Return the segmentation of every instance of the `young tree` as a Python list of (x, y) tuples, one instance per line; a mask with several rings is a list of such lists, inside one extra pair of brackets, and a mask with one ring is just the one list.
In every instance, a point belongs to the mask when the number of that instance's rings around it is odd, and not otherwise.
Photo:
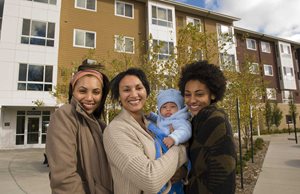
[(293, 117), (294, 117), (296, 118), (298, 114), (297, 112), (297, 108), (291, 95), (289, 95), (289, 113), (292, 119), (293, 123), (295, 122)]
[[(237, 98), (239, 99), (240, 103), (240, 121), (242, 136), (245, 141), (246, 147), (248, 147), (248, 143), (250, 139), (250, 125), (249, 127), (250, 119), (250, 105), (252, 108), (252, 115), (260, 115), (263, 108), (262, 98), (265, 94), (265, 89), (263, 81), (263, 77), (261, 75), (261, 69), (255, 64), (250, 56), (245, 55), (245, 61), (239, 64), (239, 71), (235, 71), (235, 64), (230, 63), (225, 61), (225, 62), (222, 66), (225, 75), (228, 81), (226, 95), (222, 103), (222, 105), (226, 110), (229, 114), (232, 125), (237, 129), (237, 120), (236, 107), (235, 103)], [(256, 117), (254, 116), (252, 121), (254, 126), (258, 122)]]
[(267, 127), (268, 132), (269, 134), (270, 130), (272, 123), (273, 112), (271, 104), (269, 100), (266, 100), (265, 106), (265, 110), (264, 114), (265, 118), (265, 123)]
[(273, 110), (273, 123), (277, 128), (277, 130), (279, 126), (283, 117), (283, 113), (282, 112), (277, 105), (277, 103), (274, 103)]

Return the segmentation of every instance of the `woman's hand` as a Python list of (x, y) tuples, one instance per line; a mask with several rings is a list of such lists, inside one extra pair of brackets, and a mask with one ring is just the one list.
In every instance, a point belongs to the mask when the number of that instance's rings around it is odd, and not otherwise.
[(188, 171), (186, 167), (184, 166), (186, 165), (183, 165), (178, 169), (177, 170), (171, 179), (171, 182), (172, 184), (176, 182), (180, 181), (185, 178), (186, 178)]

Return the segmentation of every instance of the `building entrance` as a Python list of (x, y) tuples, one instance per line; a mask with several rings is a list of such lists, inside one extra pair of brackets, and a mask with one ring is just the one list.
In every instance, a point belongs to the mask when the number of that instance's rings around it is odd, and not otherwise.
[(46, 132), (49, 123), (50, 117), (50, 111), (18, 111), (17, 114), (17, 119), (16, 140), (16, 145), (24, 145), (24, 147), (29, 147), (27, 148), (36, 147), (43, 147), (43, 146), (46, 142)]

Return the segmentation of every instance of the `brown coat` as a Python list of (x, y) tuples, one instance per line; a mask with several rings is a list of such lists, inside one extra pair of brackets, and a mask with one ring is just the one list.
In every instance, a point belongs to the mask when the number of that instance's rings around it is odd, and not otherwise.
[(50, 171), (50, 183), (53, 194), (72, 194), (108, 194), (112, 193), (112, 179), (102, 141), (102, 131), (105, 125), (100, 126), (97, 120), (88, 116), (76, 100), (73, 98), (70, 104), (65, 105), (58, 109), (51, 117), (50, 124), (47, 131), (46, 152), (48, 159)]

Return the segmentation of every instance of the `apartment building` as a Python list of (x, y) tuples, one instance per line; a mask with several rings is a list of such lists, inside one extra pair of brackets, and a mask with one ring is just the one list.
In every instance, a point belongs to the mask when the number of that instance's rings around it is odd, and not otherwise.
[[(251, 56), (252, 64), (255, 69), (260, 69), (266, 86), (266, 98), (272, 102), (277, 102), (280, 109), (283, 113), (283, 118), (279, 128), (288, 128), (288, 121), (291, 121), (291, 116), (289, 112), (289, 108), (288, 101), (293, 100), (297, 108), (297, 112), (300, 112), (300, 90), (299, 86), (300, 81), (299, 72), (300, 72), (299, 65), (299, 53), (300, 43), (295, 42), (272, 36), (236, 27), (235, 26), (235, 31), (237, 46), (236, 48), (237, 52), (237, 62), (241, 64), (247, 56)], [(297, 127), (300, 127), (300, 119), (299, 116), (296, 120)]]
[(0, 0), (0, 77), (1, 81), (0, 88), (0, 148), (27, 148), (44, 147), (46, 138), (46, 128), (49, 122), (50, 116), (57, 106), (56, 100), (51, 93), (56, 85), (57, 75), (59, 36), (60, 6), (61, 0)]
[(45, 147), (46, 130), (51, 114), (59, 105), (51, 93), (59, 83), (67, 89), (68, 82), (62, 78), (66, 75), (63, 69), (70, 68), (72, 63), (78, 64), (92, 52), (99, 57), (108, 68), (112, 59), (127, 56), (135, 63), (142, 63), (140, 57), (147, 52), (150, 36), (154, 44), (164, 43), (164, 48), (160, 49), (159, 56), (162, 60), (170, 56), (176, 46), (178, 29), (189, 23), (200, 23), (202, 31), (225, 33), (229, 31), (233, 34), (233, 22), (238, 20), (238, 18), (221, 14), (169, 0), (128, 0), (124, 1), (114, 0), (70, 0), (66, 1), (56, 0), (0, 0), (0, 37), (0, 65), (2, 82), (8, 82), (0, 85), (0, 103), (1, 109), (0, 122), (0, 148), (20, 148)]
[[(298, 60), (300, 52), (295, 55), (295, 49), (299, 48), (299, 44), (297, 43), (233, 27), (234, 22), (239, 20), (239, 18), (222, 14), (170, 0), (32, 0), (0, 0), (0, 78), (2, 82), (0, 86), (0, 148), (22, 148), (45, 147), (46, 129), (51, 115), (59, 105), (57, 99), (51, 94), (59, 84), (62, 89), (68, 90), (68, 80), (64, 79), (72, 74), (63, 70), (72, 68), (72, 64), (78, 64), (92, 53), (108, 68), (114, 58), (122, 60), (126, 57), (136, 64), (142, 63), (141, 56), (145, 55), (152, 44), (163, 44), (158, 54), (159, 59), (163, 60), (167, 58), (174, 52), (177, 45), (179, 29), (185, 27), (188, 23), (199, 24), (199, 30), (206, 33), (216, 33), (220, 45), (226, 43), (222, 51), (219, 44), (215, 46), (219, 54), (211, 61), (216, 64), (231, 60), (235, 65), (235, 70), (239, 71), (239, 63), (243, 61), (244, 53), (248, 52), (254, 54), (258, 66), (264, 69), (264, 79), (268, 81), (269, 85), (267, 89), (271, 99), (277, 101), (287, 115), (286, 98), (291, 92), (296, 103), (300, 103), (298, 74), (299, 70)], [(225, 34), (233, 37), (233, 43), (228, 43), (223, 41)], [(247, 40), (242, 38), (244, 33), (248, 34)]]

